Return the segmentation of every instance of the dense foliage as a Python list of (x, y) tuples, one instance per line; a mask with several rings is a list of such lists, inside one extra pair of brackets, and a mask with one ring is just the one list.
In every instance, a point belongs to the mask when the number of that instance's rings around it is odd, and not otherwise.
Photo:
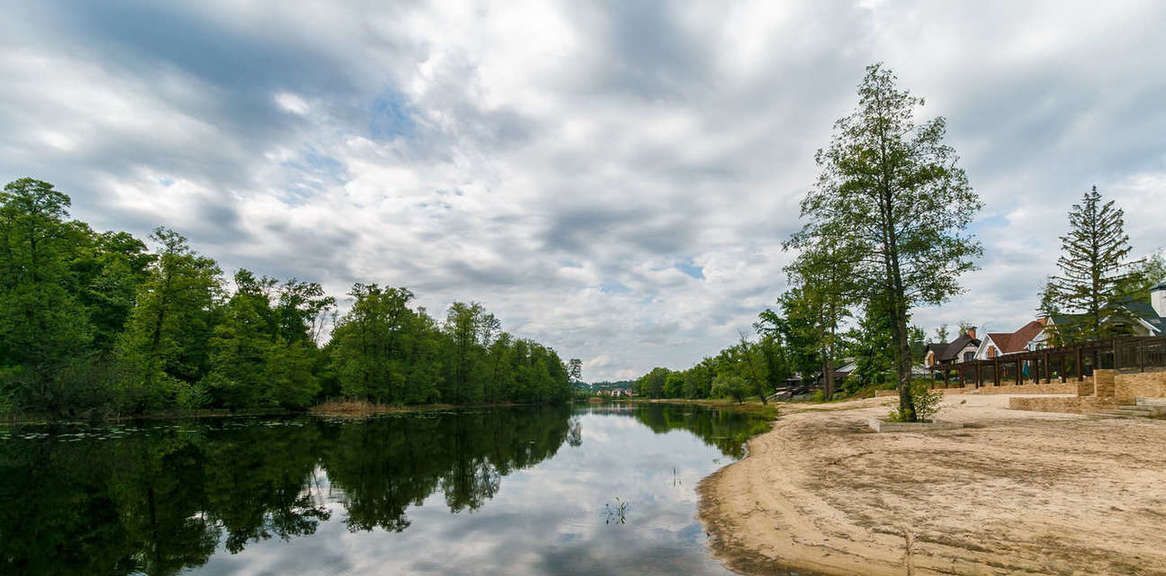
[(655, 368), (635, 381), (632, 389), (638, 396), (650, 398), (684, 398), (688, 399), (727, 398), (740, 401), (748, 397), (760, 397), (763, 401), (791, 376), (790, 361), (782, 333), (762, 331), (760, 337), (754, 341), (741, 337), (737, 344), (727, 347), (715, 356), (706, 358), (686, 370), (675, 371), (660, 367)]
[(953, 148), (945, 143), (946, 125), (942, 116), (917, 123), (915, 115), (925, 102), (896, 86), (896, 76), (879, 64), (870, 66), (858, 90), (858, 109), (837, 121), (830, 144), (817, 152), (819, 179), (800, 204), (804, 225), (787, 246), (801, 250), (801, 258), (822, 261), (798, 268), (805, 284), (858, 308), (873, 307), (890, 319), (891, 350), (900, 392), (900, 411), (909, 422), (915, 419), (909, 387), (912, 362), (909, 329), (911, 310), (917, 306), (939, 304), (960, 291), (959, 276), (972, 268), (982, 248), (966, 228), (983, 203), (970, 186)]
[(441, 323), (413, 304), (413, 294), (408, 289), (358, 283), (351, 290), (352, 308), (336, 321), (328, 344), (318, 345), (337, 304), (318, 283), (290, 279), (283, 282), (239, 269), (228, 286), (216, 261), (193, 250), (185, 238), (171, 229), (157, 228), (149, 239), (154, 249), (126, 232), (96, 232), (83, 222), (69, 219), (70, 198), (42, 180), (22, 179), (8, 184), (0, 195), (0, 410), (39, 413), (54, 417), (98, 416), (111, 413), (131, 415), (175, 409), (299, 410), (326, 398), (344, 397), (388, 403), (443, 403), (546, 402), (567, 400), (572, 392), (568, 366), (548, 347), (501, 332), (500, 322), (479, 304), (454, 303)]

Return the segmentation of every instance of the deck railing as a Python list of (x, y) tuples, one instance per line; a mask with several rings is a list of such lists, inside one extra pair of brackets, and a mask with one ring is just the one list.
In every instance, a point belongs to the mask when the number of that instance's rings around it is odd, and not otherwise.
[(936, 368), (937, 380), (942, 381), (943, 386), (973, 384), (977, 387), (1042, 382), (1081, 380), (1092, 376), (1094, 369), (1114, 369), (1122, 371), (1144, 371), (1150, 369), (1166, 368), (1166, 337), (1120, 337), (1112, 339), (1003, 355), (990, 359), (945, 363)]

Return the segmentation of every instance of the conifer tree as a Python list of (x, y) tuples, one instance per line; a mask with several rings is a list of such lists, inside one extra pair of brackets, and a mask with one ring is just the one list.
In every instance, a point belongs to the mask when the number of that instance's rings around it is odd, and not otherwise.
[(1131, 264), (1128, 260), (1131, 250), (1128, 236), (1124, 230), (1124, 212), (1111, 200), (1105, 202), (1095, 186), (1069, 211), (1070, 232), (1061, 237), (1062, 251), (1057, 263), (1060, 273), (1051, 277), (1041, 295), (1041, 312), (1048, 314), (1063, 314), (1060, 322), (1054, 324), (1054, 338), (1061, 342), (1090, 341), (1120, 333), (1132, 318), (1129, 312), (1122, 304), (1129, 296), (1122, 289)]

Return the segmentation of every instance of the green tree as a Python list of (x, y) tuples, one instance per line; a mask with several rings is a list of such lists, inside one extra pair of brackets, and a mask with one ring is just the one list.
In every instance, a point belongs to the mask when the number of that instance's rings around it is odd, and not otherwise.
[(672, 371), (668, 373), (665, 379), (663, 390), (663, 397), (670, 398), (682, 398), (684, 394), (684, 387), (685, 377), (683, 372)]
[(1111, 200), (1105, 202), (1095, 186), (1083, 196), (1080, 203), (1073, 205), (1069, 213), (1070, 232), (1061, 237), (1062, 251), (1058, 261), (1059, 274), (1050, 278), (1041, 295), (1043, 313), (1061, 315), (1051, 328), (1061, 343), (1095, 340), (1126, 331), (1133, 318), (1123, 304), (1130, 295), (1122, 290), (1132, 288), (1129, 236), (1124, 232), (1124, 212)]
[(197, 384), (207, 372), (211, 350), (210, 343), (222, 297), (221, 272), (214, 260), (194, 252), (184, 237), (168, 228), (157, 228), (150, 237), (157, 245), (156, 254), (147, 278), (138, 291), (137, 302), (117, 346), (119, 400), (126, 411), (138, 413), (153, 409), (197, 406), (206, 401), (205, 392)]
[(408, 307), (414, 296), (408, 289), (357, 283), (349, 293), (355, 300), (350, 310), (338, 323), (333, 333), (333, 361), (344, 395), (354, 398), (363, 398), (382, 403), (399, 403), (412, 396), (405, 388), (410, 379), (418, 327), (425, 325), (417, 320), (417, 313)]
[(740, 376), (732, 374), (718, 374), (714, 380), (712, 386), (712, 396), (720, 398), (730, 398), (739, 404), (743, 402), (747, 394), (747, 385), (744, 378)]
[(652, 398), (662, 398), (664, 394), (665, 386), (669, 371), (668, 369), (661, 367), (656, 367), (636, 381), (636, 394), (643, 397)]
[(801, 213), (806, 222), (789, 244), (803, 250), (826, 245), (851, 269), (854, 300), (866, 302), (882, 299), (891, 320), (901, 413), (908, 421), (915, 418), (909, 386), (912, 366), (908, 329), (909, 314), (916, 305), (940, 303), (960, 291), (959, 275), (973, 268), (973, 259), (981, 253), (980, 245), (966, 229), (982, 203), (969, 184), (954, 149), (944, 143), (947, 123), (940, 117), (917, 124), (914, 114), (924, 101), (897, 87), (894, 74), (877, 63), (869, 67), (858, 90), (859, 105), (856, 111), (836, 121), (831, 143), (815, 155), (820, 173), (816, 184), (801, 202)]
[(83, 234), (82, 228), (66, 220), (71, 199), (46, 182), (25, 178), (7, 184), (0, 194), (0, 396), (11, 396), (19, 407), (60, 415), (74, 402), (78, 379), (66, 377), (85, 361), (93, 336), (88, 310), (77, 298), (70, 262), (74, 259)]

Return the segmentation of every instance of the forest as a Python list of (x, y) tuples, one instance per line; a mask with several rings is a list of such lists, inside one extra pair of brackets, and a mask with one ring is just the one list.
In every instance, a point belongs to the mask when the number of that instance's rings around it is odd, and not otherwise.
[(298, 411), (327, 399), (344, 398), (391, 404), (547, 403), (565, 401), (572, 393), (568, 367), (552, 348), (503, 332), (500, 321), (479, 303), (454, 302), (440, 320), (418, 305), (408, 288), (356, 282), (348, 294), (351, 305), (339, 315), (336, 297), (327, 294), (319, 283), (296, 279), (278, 280), (240, 268), (228, 282), (215, 260), (194, 250), (187, 239), (174, 230), (159, 226), (145, 241), (123, 231), (98, 231), (69, 215), (70, 197), (47, 182), (26, 178), (8, 183), (0, 195), (0, 413), (32, 414), (53, 418), (95, 418), (205, 409), (240, 411)]

